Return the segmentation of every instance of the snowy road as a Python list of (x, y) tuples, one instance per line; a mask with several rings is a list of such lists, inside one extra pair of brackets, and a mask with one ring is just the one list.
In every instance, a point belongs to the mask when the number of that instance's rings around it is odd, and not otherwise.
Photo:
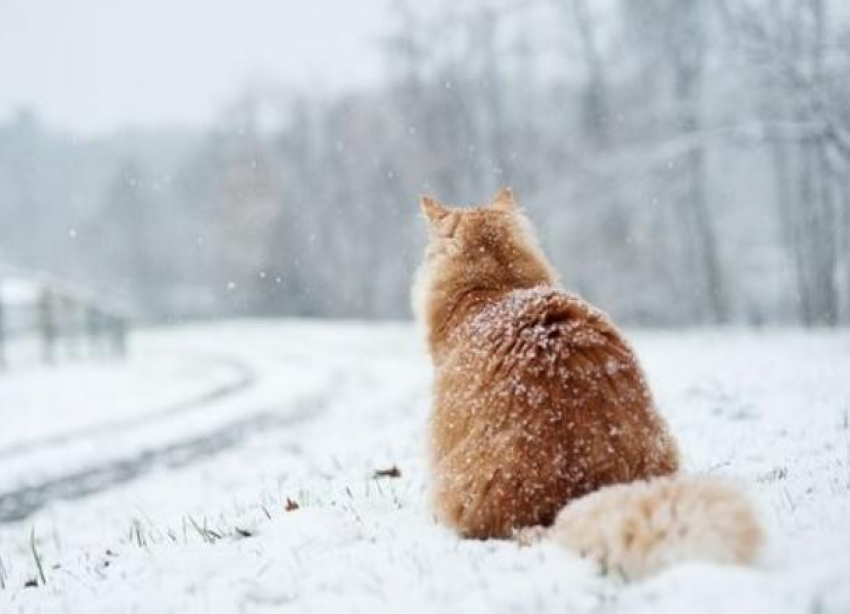
[[(757, 570), (687, 565), (638, 584), (625, 585), (551, 545), (520, 549), (510, 543), (461, 541), (434, 523), (428, 506), (424, 454), (429, 372), (417, 335), (410, 326), (300, 323), (233, 323), (144, 332), (129, 364), (79, 364), (55, 370), (25, 367), (0, 378), (0, 612), (87, 612), (445, 611), (850, 612), (850, 589), (845, 580), (850, 564), (850, 332), (743, 332), (645, 333), (634, 336), (662, 409), (680, 439), (688, 470), (738, 478), (753, 493), (770, 531), (770, 546)], [(401, 477), (374, 479), (375, 470), (399, 467)]]
[[(274, 422), (267, 414), (244, 419), (235, 424), (229, 424), (211, 433), (189, 438), (157, 448), (148, 448), (105, 463), (49, 478), (39, 483), (20, 486), (6, 492), (0, 492), (0, 522), (20, 521), (25, 519), (53, 500), (75, 499), (96, 493), (122, 482), (136, 478), (160, 464), (176, 467), (236, 444), (251, 432)], [(255, 385), (256, 374), (247, 364), (238, 361), (218, 358), (205, 360), (211, 372), (222, 366), (234, 373), (219, 384), (212, 378), (193, 396), (175, 401), (169, 405), (135, 415), (114, 417), (80, 428), (75, 424), (69, 424), (68, 429), (50, 434), (43, 438), (20, 442), (0, 449), (0, 462), (9, 461), (13, 462), (28, 457), (38, 459), (43, 452), (55, 458), (58, 450), (68, 449), (81, 442), (90, 443), (119, 433), (162, 422), (185, 412), (204, 410), (214, 403), (237, 395)]]
[[(126, 390), (118, 391), (118, 403), (113, 388), (114, 365), (108, 366), (80, 402), (69, 403), (50, 389), (51, 380), (59, 379), (59, 387), (71, 385), (80, 375), (75, 365), (65, 373), (49, 373), (42, 383), (49, 386), (47, 395), (40, 385), (26, 391), (42, 399), (35, 403), (23, 401), (25, 405), (36, 405), (36, 415), (18, 416), (22, 440), (0, 448), (0, 522), (22, 521), (51, 501), (83, 498), (139, 477), (159, 467), (174, 468), (185, 466), (243, 443), (247, 438), (303, 420), (322, 407), (322, 400), (310, 387), (318, 388), (314, 375), (330, 376), (330, 372), (303, 374), (299, 380), (297, 397), (261, 380), (264, 367), (275, 362), (262, 354), (245, 356), (225, 347), (178, 348), (176, 354), (153, 347), (148, 351), (143, 341), (142, 358), (124, 367), (118, 377), (139, 371), (138, 381), (122, 382)], [(172, 382), (147, 382), (151, 365), (160, 370), (164, 361), (175, 380), (190, 372), (194, 383), (171, 386)], [(290, 370), (301, 371), (311, 361), (309, 356), (289, 356)], [(285, 404), (274, 409), (257, 409), (257, 394)], [(156, 400), (146, 397), (152, 383), (161, 387)], [(34, 418), (46, 435), (32, 439)], [(5, 433), (5, 440), (15, 436), (14, 417)], [(131, 399), (143, 399), (128, 406), (121, 406), (122, 393)], [(53, 416), (39, 415), (60, 411), (65, 420), (52, 421)], [(275, 384), (293, 385), (294, 380), (275, 378)], [(9, 404), (21, 402), (6, 390)], [(31, 372), (21, 378), (32, 386)], [(91, 365), (82, 365), (83, 372), (91, 371)], [(14, 381), (11, 392), (20, 392)], [(322, 379), (323, 388), (330, 380)]]

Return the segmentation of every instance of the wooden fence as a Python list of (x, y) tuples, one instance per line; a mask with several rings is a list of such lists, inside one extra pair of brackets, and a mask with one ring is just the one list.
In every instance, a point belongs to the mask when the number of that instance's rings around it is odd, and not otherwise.
[(117, 307), (93, 295), (35, 276), (0, 274), (0, 370), (12, 364), (16, 349), (27, 346), (30, 354), (50, 365), (62, 360), (89, 357), (105, 357), (120, 358), (126, 356), (129, 318)]

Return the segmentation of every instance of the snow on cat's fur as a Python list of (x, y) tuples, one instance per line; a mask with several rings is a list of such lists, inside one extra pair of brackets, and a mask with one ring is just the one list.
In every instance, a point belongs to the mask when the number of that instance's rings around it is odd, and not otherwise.
[(626, 340), (605, 314), (558, 287), (557, 277), (538, 246), (529, 223), (516, 206), (510, 189), (501, 191), (489, 206), (453, 210), (426, 196), (421, 205), (430, 227), (430, 241), (413, 289), (414, 310), (425, 328), (435, 370), (431, 441), (434, 499), (438, 518), (464, 536), (475, 538), (507, 538), (528, 527), (553, 526), (542, 533), (631, 577), (639, 577), (678, 559), (705, 559), (723, 562), (751, 561), (762, 538), (756, 516), (738, 491), (713, 481), (670, 477), (678, 470), (678, 450), (662, 417), (656, 411), (643, 372)]

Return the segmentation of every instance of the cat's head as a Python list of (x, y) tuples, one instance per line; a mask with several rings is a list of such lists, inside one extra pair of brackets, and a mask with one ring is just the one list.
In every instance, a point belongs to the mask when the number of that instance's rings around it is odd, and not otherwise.
[(472, 287), (479, 289), (508, 290), (556, 283), (556, 276), (543, 255), (530, 222), (518, 206), (510, 187), (498, 192), (487, 205), (465, 208), (448, 207), (430, 196), (422, 196), (420, 205), (429, 230), (429, 239), (423, 264), (419, 271), (414, 289), (414, 310), (421, 316), (427, 302), (450, 299), (452, 293), (468, 291)]
[(420, 202), (421, 210), (428, 224), (429, 234), (429, 242), (426, 252), (426, 258), (441, 256), (470, 258), (491, 252), (495, 252), (512, 242), (512, 235), (516, 233), (516, 226), (524, 217), (517, 207), (511, 188), (505, 188), (498, 193), (488, 205), (462, 209), (448, 207), (430, 196), (422, 196)]

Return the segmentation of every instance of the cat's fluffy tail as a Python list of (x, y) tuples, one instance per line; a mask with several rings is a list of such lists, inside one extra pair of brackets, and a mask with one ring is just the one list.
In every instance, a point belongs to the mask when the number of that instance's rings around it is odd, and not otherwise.
[(678, 562), (689, 561), (704, 561), (745, 564), (753, 561), (763, 541), (763, 531), (754, 508), (740, 490), (729, 484), (710, 478), (673, 476), (607, 487), (569, 503), (559, 514), (553, 526), (546, 531), (547, 536), (574, 552), (595, 559), (607, 570), (619, 572), (629, 578), (641, 578)]

